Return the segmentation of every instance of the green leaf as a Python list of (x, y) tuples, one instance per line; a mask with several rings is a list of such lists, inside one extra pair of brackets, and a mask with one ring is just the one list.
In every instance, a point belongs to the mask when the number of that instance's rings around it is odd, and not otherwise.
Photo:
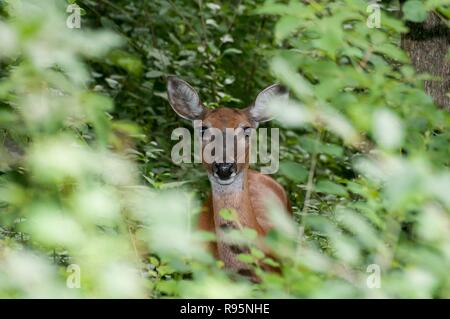
[(382, 108), (377, 110), (374, 114), (373, 119), (374, 120), (373, 127), (373, 135), (379, 146), (389, 149), (394, 149), (398, 147), (402, 144), (403, 137), (403, 133), (402, 122), (395, 113), (386, 108)]
[(158, 267), (160, 263), (159, 260), (155, 257), (154, 256), (150, 256), (148, 259), (150, 263), (151, 264), (155, 266), (156, 267)]
[(242, 54), (242, 51), (238, 49), (234, 48), (227, 48), (227, 49), (223, 51), (223, 55), (226, 56), (224, 55), (237, 54)]
[(314, 94), (310, 83), (300, 74), (295, 71), (291, 66), (288, 60), (279, 56), (277, 56), (272, 59), (270, 66), (273, 73), (284, 83), (290, 87), (295, 95), (303, 99), (307, 99), (311, 98)]
[(169, 295), (171, 295), (177, 292), (177, 281), (171, 280), (163, 280), (161, 281), (157, 281), (156, 288), (162, 293)]
[(150, 71), (146, 73), (145, 72), (145, 77), (148, 78), (157, 78), (163, 76), (164, 74), (163, 72), (156, 70), (152, 70)]
[(238, 260), (245, 263), (249, 264), (254, 262), (255, 260), (253, 256), (249, 254), (239, 254), (237, 257)]
[(285, 161), (287, 162), (282, 162), (280, 165), (280, 173), (289, 179), (293, 181), (298, 183), (302, 183), (306, 181), (308, 176), (308, 172), (304, 167), (304, 166), (298, 163), (290, 161)]
[(216, 236), (215, 233), (213, 233), (206, 231), (198, 231), (198, 238), (203, 241), (214, 241), (216, 240)]
[(336, 157), (340, 157), (344, 154), (344, 150), (341, 146), (334, 144), (326, 143), (322, 143), (316, 139), (308, 137), (303, 137), (301, 138), (300, 139), (300, 145), (307, 151), (311, 153), (316, 152), (325, 154)]
[(167, 274), (172, 274), (176, 271), (173, 268), (168, 265), (162, 265), (158, 267), (157, 270), (160, 276), (169, 275)]
[(142, 61), (136, 56), (130, 54), (122, 50), (114, 50), (114, 51), (110, 53), (109, 58), (113, 64), (121, 67), (130, 73), (137, 76), (141, 73), (143, 65), (142, 66)]
[(266, 264), (273, 267), (279, 267), (280, 265), (280, 264), (271, 258), (265, 258), (261, 261)]
[(315, 189), (316, 192), (331, 194), (341, 196), (345, 196), (348, 194), (345, 187), (343, 187), (343, 186), (327, 180), (321, 180), (316, 184)]
[(327, 143), (328, 144), (320, 144), (318, 150), (321, 154), (322, 153), (332, 156), (339, 157), (343, 156), (344, 150), (341, 146)]
[(275, 27), (275, 37), (279, 42), (283, 40), (290, 34), (296, 30), (297, 28), (303, 24), (303, 21), (297, 17), (288, 15), (283, 17), (282, 17), (278, 22)]
[(402, 9), (405, 19), (410, 21), (417, 22), (422, 22), (426, 20), (427, 16), (427, 11), (423, 3), (423, 1), (415, 0), (409, 0), (403, 5)]
[(265, 254), (260, 250), (256, 248), (251, 248), (251, 255), (255, 257), (256, 259), (260, 259), (264, 258)]
[(222, 218), (228, 221), (236, 221), (237, 219), (237, 215), (235, 211), (230, 209), (221, 209), (219, 213)]
[(243, 234), (247, 239), (252, 240), (256, 239), (257, 238), (257, 234), (256, 230), (249, 228), (244, 228), (243, 230)]

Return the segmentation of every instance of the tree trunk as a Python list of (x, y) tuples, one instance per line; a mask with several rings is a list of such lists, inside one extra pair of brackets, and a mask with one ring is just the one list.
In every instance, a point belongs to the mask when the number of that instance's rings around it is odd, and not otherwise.
[(409, 33), (402, 35), (401, 47), (408, 53), (417, 72), (422, 73), (428, 73), (434, 77), (440, 77), (436, 80), (427, 80), (424, 84), (426, 93), (432, 97), (436, 104), (450, 111), (450, 99), (447, 95), (450, 90), (450, 64), (447, 58), (450, 40), (450, 34), (449, 29), (443, 19), (434, 12), (430, 12), (426, 20), (422, 23), (416, 23), (408, 22)]

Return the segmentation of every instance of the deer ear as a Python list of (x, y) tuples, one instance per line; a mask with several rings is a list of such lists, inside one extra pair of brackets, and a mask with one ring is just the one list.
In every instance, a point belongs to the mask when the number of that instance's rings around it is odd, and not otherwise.
[(201, 102), (198, 94), (195, 89), (191, 87), (188, 83), (174, 76), (169, 76), (167, 86), (168, 99), (170, 104), (175, 112), (181, 117), (186, 119), (193, 120), (200, 119), (205, 110)]
[(267, 107), (270, 101), (275, 98), (287, 100), (289, 94), (287, 90), (282, 86), (278, 84), (273, 84), (262, 91), (258, 94), (253, 105), (249, 107), (247, 111), (252, 120), (259, 123), (265, 122), (271, 120), (273, 116), (269, 112)]

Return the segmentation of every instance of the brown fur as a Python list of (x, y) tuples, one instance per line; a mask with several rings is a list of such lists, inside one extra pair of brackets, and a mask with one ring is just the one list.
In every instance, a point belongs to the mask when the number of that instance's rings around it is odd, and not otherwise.
[[(291, 207), (284, 189), (280, 184), (270, 177), (249, 169), (248, 171), (249, 181), (248, 179), (249, 191), (245, 194), (246, 200), (250, 201), (251, 210), (249, 214), (253, 215), (257, 223), (256, 229), (259, 236), (264, 237), (273, 227), (268, 218), (264, 203), (270, 195), (275, 195), (275, 198), (285, 207), (287, 212), (291, 213)], [(212, 195), (210, 194), (204, 204), (198, 220), (198, 229), (214, 233), (216, 232), (216, 227), (214, 217), (214, 211)], [(212, 255), (219, 259), (217, 248), (217, 243), (211, 242), (208, 246)], [(240, 203), (235, 203), (239, 206), (240, 206)]]
[[(245, 145), (245, 151), (241, 158), (237, 158), (238, 154), (226, 154), (225, 163), (234, 163), (234, 178), (228, 183), (216, 179), (221, 177), (214, 175), (215, 164), (203, 161), (212, 185), (212, 193), (205, 203), (198, 221), (198, 227), (203, 230), (212, 232), (216, 234), (217, 242), (208, 244), (212, 254), (223, 261), (226, 268), (246, 276), (250, 276), (252, 280), (257, 281), (256, 277), (248, 266), (237, 258), (239, 254), (248, 252), (248, 247), (243, 247), (234, 243), (225, 242), (224, 238), (226, 229), (231, 228), (245, 227), (254, 229), (258, 235), (257, 243), (260, 248), (270, 255), (270, 253), (263, 243), (263, 238), (274, 227), (267, 215), (266, 203), (268, 199), (273, 199), (289, 213), (291, 209), (284, 188), (270, 177), (249, 169), (249, 156), (250, 138), (248, 134), (238, 135), (240, 145)], [(287, 94), (281, 86), (275, 84), (263, 90), (256, 98), (254, 103), (246, 109), (219, 108), (212, 110), (205, 108), (201, 102), (197, 92), (187, 82), (172, 76), (168, 78), (168, 96), (170, 104), (176, 113), (185, 119), (202, 121), (202, 125), (206, 128), (215, 128), (226, 134), (226, 129), (249, 128), (256, 128), (259, 122), (264, 122), (271, 119), (267, 114), (266, 107), (269, 99), (275, 96), (287, 98)], [(219, 212), (223, 209), (231, 209), (237, 213), (239, 222), (229, 221), (222, 218)], [(205, 148), (206, 143), (202, 143)]]
[[(253, 228), (257, 231), (259, 238), (260, 248), (270, 255), (270, 252), (262, 245), (263, 237), (274, 227), (267, 215), (266, 201), (270, 198), (275, 199), (287, 212), (291, 212), (290, 206), (286, 192), (282, 186), (270, 177), (249, 169), (248, 156), (248, 144), (246, 147), (246, 162), (238, 165), (237, 173), (242, 172), (245, 174), (244, 183), (242, 190), (236, 193), (215, 195), (213, 192), (205, 203), (204, 208), (199, 218), (199, 229), (216, 233), (218, 239), (218, 243), (210, 243), (209, 247), (212, 253), (215, 257), (223, 260), (227, 268), (233, 269), (238, 273), (248, 273), (248, 266), (236, 260), (236, 256), (243, 252), (233, 245), (227, 247), (220, 247), (225, 245), (220, 242), (221, 232), (221, 226), (225, 225), (223, 219), (219, 216), (219, 211), (223, 208), (227, 208), (234, 209), (238, 214), (240, 223), (245, 227)], [(220, 108), (210, 111), (206, 111), (202, 119), (205, 125), (223, 130), (226, 128), (234, 128), (248, 126), (253, 126), (246, 110), (238, 110), (226, 108)], [(212, 168), (211, 164), (203, 163), (207, 170), (211, 172)], [(253, 275), (251, 280), (256, 280)], [(218, 251), (222, 248), (222, 254)]]

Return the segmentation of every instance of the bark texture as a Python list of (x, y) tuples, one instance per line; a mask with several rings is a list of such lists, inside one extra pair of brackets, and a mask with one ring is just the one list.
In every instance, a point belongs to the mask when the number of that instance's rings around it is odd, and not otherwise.
[(424, 84), (426, 93), (430, 95), (437, 105), (450, 110), (450, 98), (446, 96), (450, 89), (450, 63), (447, 58), (450, 40), (450, 32), (445, 22), (435, 13), (431, 12), (423, 23), (418, 23), (408, 22), (409, 33), (403, 35), (401, 43), (403, 49), (407, 52), (411, 59), (413, 65), (419, 73), (428, 73), (435, 77), (439, 77), (439, 80), (427, 80)]

